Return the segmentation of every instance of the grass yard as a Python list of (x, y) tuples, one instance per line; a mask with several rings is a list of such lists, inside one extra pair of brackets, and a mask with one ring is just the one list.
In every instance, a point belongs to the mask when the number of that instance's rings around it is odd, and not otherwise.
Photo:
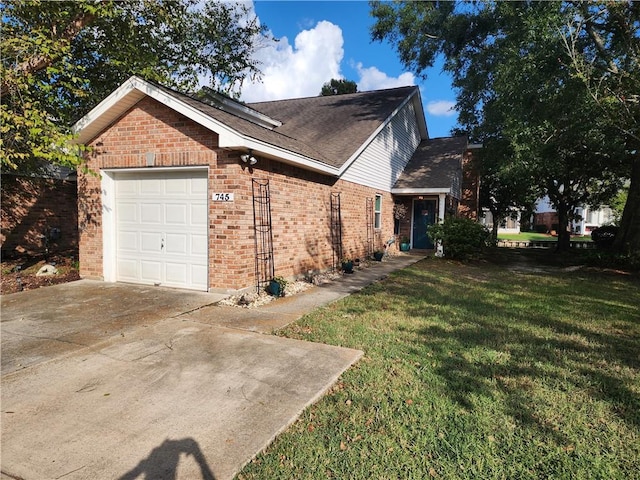
[(531, 270), (520, 253), (507, 252), (510, 261), (483, 261), (467, 264), (431, 258), (397, 273), (363, 291), (310, 314), (280, 333), (289, 337), (365, 350), (364, 358), (342, 376), (338, 384), (238, 475), (239, 479), (301, 479), (312, 478), (371, 479), (468, 479), (637, 479), (640, 463), (640, 281), (637, 276), (586, 270), (571, 271), (547, 266)]
[[(557, 241), (557, 237), (548, 234), (532, 232), (519, 232), (521, 233), (505, 234), (499, 234), (498, 237), (499, 240), (523, 241)], [(592, 241), (591, 235), (582, 235), (580, 236), (571, 236), (571, 241)]]

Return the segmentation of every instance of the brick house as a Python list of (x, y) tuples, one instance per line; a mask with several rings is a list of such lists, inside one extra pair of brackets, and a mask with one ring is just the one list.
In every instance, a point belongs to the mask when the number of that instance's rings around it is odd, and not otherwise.
[[(233, 291), (262, 285), (273, 275), (291, 277), (336, 266), (342, 257), (365, 258), (395, 235), (410, 236), (412, 248), (430, 248), (425, 226), (459, 210), (464, 190), (463, 164), (471, 153), (465, 137), (429, 139), (419, 91), (415, 86), (344, 95), (244, 104), (212, 92), (200, 97), (186, 95), (133, 76), (74, 125), (80, 141), (93, 147), (87, 161), (92, 172), (78, 174), (80, 264), (82, 277), (212, 291)], [(401, 219), (393, 218), (395, 204), (405, 204), (408, 213)]]

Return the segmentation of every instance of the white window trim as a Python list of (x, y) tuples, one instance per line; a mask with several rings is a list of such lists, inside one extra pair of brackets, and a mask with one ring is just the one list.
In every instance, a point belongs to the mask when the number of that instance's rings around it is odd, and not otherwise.
[[(383, 198), (381, 194), (377, 194), (375, 195), (374, 204), (374, 229), (377, 230), (381, 230), (382, 228), (382, 208)], [(379, 204), (380, 206), (379, 210), (376, 210), (377, 203), (378, 197), (380, 200)]]

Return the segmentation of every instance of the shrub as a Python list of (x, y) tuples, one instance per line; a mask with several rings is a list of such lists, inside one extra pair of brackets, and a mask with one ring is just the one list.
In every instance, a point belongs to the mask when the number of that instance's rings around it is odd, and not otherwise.
[(454, 259), (465, 259), (481, 252), (490, 237), (490, 233), (485, 227), (474, 221), (466, 218), (448, 217), (443, 223), (431, 225), (427, 230), (427, 234), (435, 245), (439, 240), (442, 244), (445, 256)]
[(547, 228), (546, 224), (536, 224), (534, 227), (534, 231), (537, 233), (547, 233)]
[(608, 248), (612, 246), (618, 231), (619, 227), (612, 225), (608, 225), (606, 226), (602, 226), (596, 229), (591, 232), (591, 237), (594, 243), (600, 248)]
[(622, 254), (609, 251), (589, 251), (585, 253), (585, 263), (593, 267), (621, 269), (627, 271), (640, 271), (640, 253), (635, 252), (628, 254)]

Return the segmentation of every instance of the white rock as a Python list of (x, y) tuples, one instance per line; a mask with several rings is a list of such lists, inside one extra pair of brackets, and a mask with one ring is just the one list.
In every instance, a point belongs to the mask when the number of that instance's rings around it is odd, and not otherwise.
[(56, 267), (52, 265), (48, 264), (46, 264), (40, 268), (36, 274), (36, 276), (47, 276), (54, 275), (58, 274), (58, 271)]

